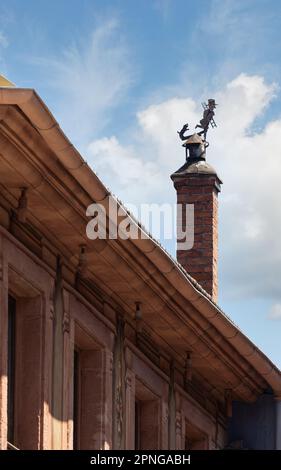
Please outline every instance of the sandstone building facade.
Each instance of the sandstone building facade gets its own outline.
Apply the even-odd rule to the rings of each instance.
[[[172,259],[157,242],[147,234],[146,238],[133,240],[111,239],[88,240],[85,229],[87,224],[86,208],[94,202],[102,203],[108,216],[109,192],[66,137],[45,104],[33,90],[1,86],[0,98],[0,448],[39,449],[221,449],[238,441],[246,448],[281,448],[281,424],[280,419],[281,373],[264,355],[226,316],[215,303],[217,290],[216,267],[216,204],[215,175],[199,176],[197,190],[189,192],[187,179],[197,180],[195,174],[177,172],[173,178],[179,197],[193,199],[195,210],[202,191],[208,198],[199,218],[210,228],[209,245],[196,246],[191,265],[183,252],[178,256],[180,263]],[[198,269],[202,247],[206,270]],[[135,221],[137,231],[142,229]],[[191,272],[192,278],[183,266]]]

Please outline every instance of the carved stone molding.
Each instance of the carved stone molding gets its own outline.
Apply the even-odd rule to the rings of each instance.
[[[116,336],[113,357],[113,433],[113,448],[117,450],[120,449],[124,449],[125,439],[125,404],[126,382],[126,367],[124,349],[124,332],[125,324],[124,319],[118,315],[117,319]]]
[[[62,291],[63,301],[63,332],[69,333],[70,331],[70,323],[69,304],[70,304],[69,297],[69,293],[63,287]]]

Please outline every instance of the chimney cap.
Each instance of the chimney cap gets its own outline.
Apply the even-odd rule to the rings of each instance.
[[[188,159],[186,163],[170,176],[172,180],[179,178],[181,178],[187,175],[197,175],[216,176],[220,185],[222,183],[221,179],[218,176],[215,169],[205,160],[199,159],[196,162],[194,159],[190,160]]]
[[[204,144],[204,142],[202,138],[198,133],[194,133],[194,134],[187,136],[187,140],[182,144],[183,146],[196,145],[200,145]]]

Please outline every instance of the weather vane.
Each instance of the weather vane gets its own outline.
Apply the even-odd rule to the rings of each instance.
[[[201,103],[203,108],[203,116],[199,124],[196,125],[194,129],[201,128],[202,130],[193,134],[185,136],[185,132],[189,130],[188,124],[185,124],[182,129],[178,133],[181,140],[184,141],[183,145],[186,150],[186,160],[188,157],[188,149],[189,151],[189,159],[205,159],[205,151],[209,144],[206,139],[208,130],[210,125],[213,128],[217,127],[215,120],[214,122],[215,109],[217,105],[214,99],[208,99],[208,103]]]

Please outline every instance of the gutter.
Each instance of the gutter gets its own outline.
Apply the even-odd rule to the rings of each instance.
[[[281,372],[239,329],[224,313],[204,290],[182,267],[177,261],[173,259],[151,235],[146,232],[146,239],[130,240],[144,255],[148,256],[150,260],[175,289],[195,307],[247,361],[263,378],[269,385],[277,398],[281,398]],[[34,90],[28,89],[0,87],[0,105],[10,105],[18,106],[27,117],[70,174],[75,178],[88,194],[93,201],[107,205],[107,201],[111,194],[105,187],[97,176],[85,161],[63,132],[55,119],[45,104]],[[129,215],[140,231],[145,232],[141,226],[128,212],[121,202],[117,201],[118,205]]]

